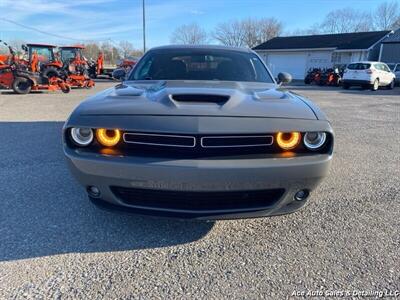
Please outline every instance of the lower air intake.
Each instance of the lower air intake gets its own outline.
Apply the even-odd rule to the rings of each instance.
[[[275,189],[244,191],[231,191],[203,192],[181,191],[159,190],[143,189],[119,187],[114,186],[110,188],[116,196],[127,205],[138,206],[155,209],[167,209],[182,210],[205,211],[245,209],[265,208],[269,207],[276,203],[281,198],[284,193],[285,189]]]

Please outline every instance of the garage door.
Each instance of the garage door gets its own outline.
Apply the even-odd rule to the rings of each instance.
[[[329,51],[310,51],[308,57],[307,69],[312,68],[328,68],[332,67],[331,57],[333,52]]]
[[[276,77],[278,73],[283,72],[287,72],[291,74],[294,79],[304,79],[306,68],[307,57],[305,53],[292,53],[288,54],[268,54],[267,63],[272,73]]]

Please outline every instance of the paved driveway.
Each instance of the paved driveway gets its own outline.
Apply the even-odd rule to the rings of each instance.
[[[313,193],[309,205],[297,213],[281,217],[215,222],[183,221],[124,215],[100,211],[88,202],[83,190],[70,176],[63,157],[60,134],[63,122],[71,111],[84,97],[114,84],[109,82],[99,82],[94,90],[73,90],[69,95],[43,93],[24,96],[0,93],[0,299],[43,298],[121,299],[126,298],[260,298],[281,299],[302,291],[366,290],[400,290],[400,184],[400,90],[371,92],[367,91],[295,86],[294,91],[314,99],[328,115],[336,132],[335,156],[329,178]]]

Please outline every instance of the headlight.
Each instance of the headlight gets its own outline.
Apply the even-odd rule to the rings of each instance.
[[[96,129],[96,137],[99,143],[103,145],[103,146],[110,147],[115,146],[120,140],[121,134],[119,130],[117,129],[106,129],[102,128],[100,129]]]
[[[279,132],[277,135],[276,139],[279,146],[281,148],[285,150],[290,150],[295,148],[299,143],[301,139],[301,134],[298,132],[291,132],[287,133]]]
[[[324,132],[308,132],[304,135],[304,139],[303,140],[306,147],[311,150],[316,150],[323,146],[326,140],[326,133]]]
[[[71,128],[70,134],[73,141],[73,142],[79,146],[88,146],[93,140],[93,133],[92,129],[88,128]]]

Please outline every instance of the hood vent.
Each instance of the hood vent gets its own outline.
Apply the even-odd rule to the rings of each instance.
[[[179,102],[200,103],[213,103],[221,105],[225,104],[228,100],[229,100],[230,96],[224,95],[203,94],[177,94],[175,95],[171,95],[172,99]]]

